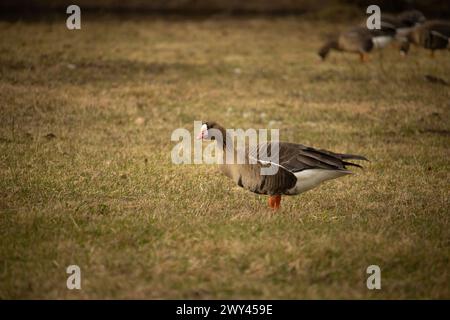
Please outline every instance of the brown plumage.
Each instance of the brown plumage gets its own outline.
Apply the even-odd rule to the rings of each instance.
[[[405,34],[415,26],[424,22],[425,18],[421,12],[416,10],[412,10],[403,12],[396,16],[387,14],[382,14],[381,19],[381,29],[367,29],[366,22],[358,26],[349,29],[334,36],[326,42],[320,49],[318,53],[322,60],[326,59],[331,50],[355,53],[359,54],[361,62],[368,61],[368,55],[374,48],[383,48],[395,39],[403,41]]]
[[[423,13],[417,10],[408,10],[402,12],[393,18],[392,16],[384,14],[383,13],[381,18],[383,27],[383,21],[385,25],[390,24],[394,24],[395,28],[400,35],[402,35],[402,32],[422,24],[427,20]]]
[[[431,50],[431,55],[433,56],[435,50],[450,49],[450,22],[446,21],[438,20],[430,20],[422,25],[418,26],[410,31],[406,36],[406,40],[401,47],[401,53],[406,54],[409,52],[410,44],[425,48],[426,49]]]
[[[426,19],[422,12],[415,10],[407,10],[409,11],[404,11],[397,15],[388,14],[382,13],[381,18],[381,31],[384,31],[385,34],[392,36],[398,41],[403,42],[406,40],[405,35],[409,32],[414,28],[424,23]]]
[[[362,62],[367,61],[367,54],[373,49],[374,45],[372,41],[372,36],[367,28],[358,26],[346,31],[341,33],[327,41],[320,49],[318,53],[322,60],[326,59],[331,50],[342,51],[354,53],[358,53]]]
[[[299,144],[284,142],[271,142],[267,144],[260,144],[256,147],[246,146],[244,151],[234,148],[232,140],[222,126],[214,122],[206,122],[202,127],[201,138],[206,139],[216,140],[217,147],[223,151],[223,162],[220,166],[221,171],[239,186],[252,192],[259,194],[269,195],[269,207],[276,209],[280,206],[281,195],[296,195],[316,187],[322,182],[352,173],[347,169],[347,165],[360,167],[360,165],[349,162],[346,160],[367,160],[364,156],[336,153],[324,150],[316,149]],[[245,155],[243,164],[226,164],[226,152],[233,152],[235,160],[237,152],[241,152]],[[278,163],[269,162],[261,159],[263,150],[267,150],[269,158],[276,156],[271,150],[278,150]],[[261,175],[261,169],[272,165],[278,166],[278,171],[272,175]],[[219,136],[213,134],[214,130],[220,132]],[[251,161],[259,160],[256,163]]]

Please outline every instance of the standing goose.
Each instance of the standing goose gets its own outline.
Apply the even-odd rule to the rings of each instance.
[[[224,128],[215,122],[207,122],[202,125],[198,139],[209,140],[216,140],[216,147],[223,152],[223,164],[219,165],[221,171],[239,186],[252,192],[259,194],[269,195],[269,206],[273,209],[279,209],[282,195],[296,195],[316,187],[324,181],[336,178],[353,173],[345,166],[362,166],[346,161],[351,159],[360,160],[368,160],[364,157],[359,155],[334,153],[329,151],[316,149],[299,144],[284,142],[273,142],[260,144],[256,147],[246,146],[244,151],[234,148],[233,141]],[[232,152],[235,160],[239,151],[244,153],[244,164],[226,164],[226,152]],[[262,153],[263,147],[267,152],[272,151],[271,158],[275,155],[274,146],[278,151],[278,162],[272,162],[261,160],[257,160]],[[262,175],[261,170],[264,166],[266,169],[269,165],[274,165],[278,169],[274,175]]]
[[[406,36],[413,28],[418,26],[424,23],[426,19],[422,12],[415,10],[408,10],[401,13],[397,15],[386,14],[382,13],[381,17],[380,30],[371,30],[373,36],[373,41],[379,45],[377,46],[381,48],[389,44],[393,39],[401,43],[406,42]]]
[[[442,49],[450,49],[450,22],[439,20],[430,20],[422,25],[418,26],[410,31],[406,36],[407,41],[405,41],[401,47],[401,52],[406,55],[409,52],[410,44],[423,47],[423,48],[431,50],[431,56],[434,56],[434,51]]]
[[[370,30],[362,26],[357,26],[339,34],[328,41],[321,47],[318,53],[322,60],[325,60],[331,50],[350,52],[359,54],[361,62],[366,62],[368,59],[368,54],[375,48],[383,48],[393,39],[396,33],[395,28],[387,27],[377,30]]]
[[[381,24],[385,23],[385,25],[394,25],[396,30],[396,39],[400,41],[406,41],[406,35],[414,28],[426,22],[426,18],[423,13],[417,10],[410,10],[402,12],[393,19],[387,15],[386,18],[383,15]]]
[[[327,41],[319,50],[318,54],[322,60],[325,60],[331,50],[350,52],[359,54],[361,63],[367,61],[367,54],[373,49],[374,45],[372,40],[372,36],[368,29],[364,27],[355,27],[351,29],[343,32]]]
[[[419,10],[405,11],[396,16],[387,14],[383,14],[381,18],[381,29],[368,29],[365,21],[361,26],[354,27],[335,36],[325,43],[321,48],[318,53],[322,60],[325,60],[331,49],[359,54],[361,63],[367,61],[369,53],[374,49],[380,49],[385,47],[395,39],[402,42],[405,41],[405,35],[414,27],[421,24],[425,21],[425,17]]]

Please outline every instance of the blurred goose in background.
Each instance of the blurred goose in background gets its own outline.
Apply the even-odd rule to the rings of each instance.
[[[406,40],[405,38],[408,33],[414,28],[426,22],[426,18],[423,13],[417,10],[409,10],[398,14],[394,20],[391,18],[382,16],[381,21],[382,19],[381,25],[385,24],[386,26],[390,26],[394,25],[396,32],[396,39],[400,41]]]
[[[371,30],[374,36],[374,42],[378,42],[380,45],[377,47],[383,47],[390,43],[392,40],[396,40],[400,42],[406,41],[406,36],[413,28],[422,24],[427,20],[421,11],[415,10],[409,10],[396,15],[382,13],[381,18],[381,29],[377,30]]]
[[[385,47],[395,39],[399,41],[405,41],[405,35],[416,26],[422,24],[426,20],[424,14],[417,10],[409,10],[396,15],[382,14],[381,19],[381,29],[368,29],[365,22],[361,25],[350,29],[341,33],[327,41],[321,48],[318,53],[322,60],[325,60],[331,49],[332,50],[351,52],[359,54],[361,62],[368,61],[368,54],[374,49],[380,49]]]
[[[264,143],[252,148],[248,146],[238,152],[244,152],[245,160],[244,164],[226,164],[226,152],[233,152],[234,160],[238,151],[233,145],[233,141],[224,128],[215,122],[207,122],[202,125],[198,139],[209,140],[216,140],[216,147],[223,151],[223,164],[219,165],[222,172],[239,186],[254,193],[269,195],[269,206],[273,209],[279,209],[282,195],[296,195],[316,187],[325,181],[347,175],[352,173],[346,166],[361,166],[345,160],[367,160],[364,156],[348,154],[341,154],[309,147],[299,144],[284,142],[276,142]],[[273,147],[278,147],[278,159],[276,163],[268,161],[258,160],[263,151],[263,147],[269,154]],[[270,165],[277,165],[278,171],[272,175],[261,175],[261,169]],[[249,158],[258,161],[252,163]],[[213,132],[220,132],[219,136]]]
[[[366,27],[358,26],[350,29],[341,33],[327,41],[320,49],[318,53],[322,60],[325,60],[331,50],[355,53],[359,54],[360,61],[365,63],[368,59],[368,54],[375,48],[382,48],[390,42],[395,35],[395,29],[389,29],[387,28],[379,30],[370,30]]]
[[[424,23],[426,19],[422,12],[415,10],[408,10],[410,11],[405,11],[397,15],[382,14],[381,19],[381,29],[377,30],[371,30],[373,37],[373,41],[376,45],[377,48],[383,48],[389,44],[394,40],[400,43],[407,41],[406,36],[412,29]]]
[[[431,55],[433,58],[435,50],[450,49],[450,22],[446,21],[438,20],[431,20],[421,25],[416,27],[411,30],[406,36],[406,41],[402,44],[401,49],[401,53],[405,55],[409,52],[410,44],[418,46],[431,50]]]

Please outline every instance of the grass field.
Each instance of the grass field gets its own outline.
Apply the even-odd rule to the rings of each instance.
[[[324,35],[342,26],[293,18],[166,20],[151,17],[135,20],[110,18],[82,19],[82,31],[67,31],[64,21],[0,22],[0,260],[0,299],[13,298],[290,298],[450,298],[450,236],[449,197],[450,87],[425,81],[424,76],[428,74],[449,80],[450,52],[439,52],[434,60],[424,51],[416,48],[406,60],[393,48],[372,54],[370,63],[360,64],[356,55],[332,53],[328,62],[318,63],[316,52]],[[175,143],[170,141],[171,132],[178,127],[193,129],[193,120],[215,120],[231,128],[280,128],[280,139],[332,150],[366,155],[372,161],[355,175],[328,182],[319,188],[296,197],[284,197],[281,210],[275,214],[267,207],[267,198],[243,191],[209,165],[173,165],[169,154]],[[66,289],[66,266],[73,264],[81,266],[83,290]],[[381,267],[382,290],[366,289],[366,267],[373,264]]]

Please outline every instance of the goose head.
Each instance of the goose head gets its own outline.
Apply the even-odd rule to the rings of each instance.
[[[223,127],[217,123],[213,121],[207,121],[202,124],[199,135],[198,134],[197,139],[206,140],[216,140],[219,136],[223,137],[225,131]]]
[[[402,12],[398,15],[398,19],[399,19],[401,23],[407,27],[413,27],[422,24],[426,21],[426,18],[423,13],[418,10],[410,10]]]

